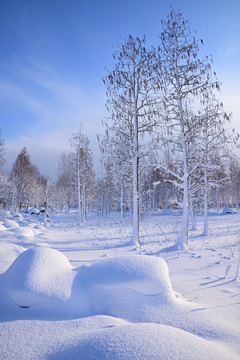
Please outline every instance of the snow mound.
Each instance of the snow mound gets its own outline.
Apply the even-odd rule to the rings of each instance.
[[[22,307],[29,307],[34,304],[44,300],[55,299],[63,301],[67,300],[71,295],[72,275],[71,266],[66,257],[59,252],[50,248],[42,247],[35,247],[34,249],[30,249],[20,254],[5,273],[8,286],[8,292],[13,302]]]
[[[214,360],[237,359],[238,357],[220,345],[213,343],[179,329],[165,325],[140,323],[138,324],[130,324],[112,327],[98,331],[92,332],[81,337],[73,346],[69,345],[64,350],[48,355],[48,359],[79,359],[84,360],[99,359],[103,360],[108,359],[121,360],[125,359],[132,360],[144,360],[149,359],[154,360],[167,359],[190,360],[194,359],[196,360],[209,359]]]
[[[111,283],[144,280],[150,280],[159,282],[159,291],[163,291],[167,289],[171,289],[171,286],[166,262],[162,258],[151,257],[143,255],[130,255],[126,256],[119,256],[98,261],[90,265],[86,265],[76,269],[82,277],[82,281],[102,283]]]
[[[3,231],[8,229],[1,223],[0,224],[0,231]]]
[[[29,208],[27,211],[28,214],[35,215],[40,215],[40,210],[36,208]]]
[[[84,265],[73,269],[68,260],[62,253],[47,247],[36,247],[23,252],[18,256],[4,275],[8,293],[12,301],[20,307],[28,307],[37,304],[40,311],[50,310],[50,314],[54,309],[51,305],[58,303],[65,315],[72,317],[99,315],[109,315],[137,321],[143,316],[144,310],[147,306],[165,305],[171,303],[176,299],[170,282],[167,265],[163,259],[139,255],[116,257],[98,261],[88,266]]]
[[[236,214],[232,208],[226,207],[223,209],[223,214]]]
[[[32,227],[35,227],[39,222],[38,223],[35,219],[29,218],[26,219],[25,218],[22,224],[24,227],[24,225]]]
[[[15,236],[15,237],[19,238],[32,237],[30,238],[34,237],[34,232],[32,228],[28,226],[24,226],[20,227],[13,229]]]
[[[12,217],[16,218],[20,218],[18,219],[22,220],[24,219],[24,217],[21,213],[16,211],[12,211],[11,213]]]
[[[3,225],[7,228],[10,229],[14,228],[19,227],[19,224],[15,221],[11,219],[7,219],[3,221]]]
[[[37,225],[33,225],[33,228],[40,231],[37,232],[44,231],[45,230],[45,226],[44,226],[40,224],[35,224]]]
[[[165,305],[171,303],[176,299],[170,282],[167,265],[163,259],[139,255],[132,255],[105,259],[92,264],[89,266],[82,266],[73,270],[77,272],[73,284],[71,303],[71,308],[75,310],[77,315],[86,316],[101,314],[123,318],[132,321],[138,321],[142,316],[145,307],[158,304]]]
[[[0,273],[1,273],[5,272],[12,263],[16,258],[16,257],[24,251],[26,250],[24,247],[7,242],[0,242]]]
[[[7,211],[5,210],[1,212],[1,218],[4,219],[8,219],[12,218],[12,216],[10,212],[11,211]]]

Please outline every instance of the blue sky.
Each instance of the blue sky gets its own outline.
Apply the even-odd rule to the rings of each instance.
[[[130,34],[139,36],[146,35],[149,44],[156,45],[161,28],[160,20],[166,17],[171,6],[182,11],[185,18],[190,19],[192,29],[197,30],[198,36],[204,39],[204,53],[213,56],[214,63],[213,67],[222,83],[222,91],[220,97],[227,111],[233,112],[232,126],[240,132],[240,0],[150,0],[146,1],[138,0],[98,0],[1,0],[0,23],[0,127],[6,146],[7,166],[9,170],[18,154],[25,145],[28,149],[33,163],[38,166],[40,171],[46,175],[55,176],[60,154],[69,149],[69,140],[82,122],[84,133],[89,136],[95,155],[97,157],[97,147],[96,134],[101,132],[101,118],[106,115],[105,104],[105,89],[101,79],[106,73],[106,67],[110,69],[113,65],[112,55],[113,47]]]

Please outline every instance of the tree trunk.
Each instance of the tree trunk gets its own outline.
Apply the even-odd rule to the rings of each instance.
[[[220,205],[219,194],[219,190],[217,186],[216,189],[216,199],[217,211],[219,214],[220,210]]]
[[[133,161],[133,231],[132,238],[130,244],[133,245],[138,245],[139,241],[139,198],[138,179],[138,174],[139,160],[138,156],[134,156]]]
[[[236,209],[239,210],[239,202],[238,193],[238,189],[236,185]]]
[[[178,68],[177,59],[177,55],[175,52],[175,63],[174,61],[175,69],[175,73],[177,93],[178,101],[179,117],[180,135],[180,139],[182,147],[183,172],[183,213],[181,229],[180,236],[178,242],[179,247],[183,250],[187,248],[188,240],[188,224],[189,216],[188,193],[188,175],[187,156],[187,152],[186,141],[184,131],[184,115],[180,93],[181,92],[179,82]],[[177,44],[177,40],[175,38],[176,48],[178,48]]]
[[[191,216],[192,230],[197,230],[196,223],[196,221],[194,211],[192,197],[190,193],[189,195],[190,210]]]
[[[205,155],[204,162],[205,160],[204,177],[204,226],[203,235],[206,236],[208,235],[208,175],[207,171],[208,157],[208,134],[207,121],[206,119],[204,123],[205,139]],[[207,109],[207,117],[208,115],[208,107]]]
[[[135,70],[135,59],[133,59],[133,84],[132,89],[133,103],[132,101],[134,114],[133,115],[133,158],[132,162],[133,166],[133,219],[133,231],[132,238],[130,242],[131,245],[138,246],[139,244],[139,152],[138,135],[139,137],[138,130],[138,125],[137,102],[138,87]]]
[[[80,151],[78,148],[77,152],[78,151],[77,157],[78,157],[77,173],[78,189],[78,224],[80,227],[82,223],[82,219],[81,204],[81,194],[80,177]]]
[[[122,178],[121,189],[121,194],[120,203],[121,219],[120,217],[121,224],[123,224],[124,218],[124,185],[123,180]]]
[[[180,93],[178,93],[178,101],[180,116],[180,126],[181,130],[180,137],[182,148],[183,170],[183,213],[181,229],[180,236],[178,242],[179,245],[181,249],[185,249],[187,248],[188,240],[188,224],[189,218],[188,191],[188,177],[187,156],[187,150],[186,146],[184,130],[183,126],[184,122],[184,118],[181,99],[180,97]]]
[[[207,170],[205,166],[204,183],[204,227],[203,234],[204,236],[208,236],[208,195],[207,178]]]

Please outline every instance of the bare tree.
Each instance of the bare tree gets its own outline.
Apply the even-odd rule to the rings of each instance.
[[[239,209],[239,202],[240,182],[240,159],[235,155],[237,154],[232,154],[230,155],[229,172],[231,182],[232,200],[232,207],[234,207],[235,206],[238,211]]]
[[[209,94],[205,94],[202,102],[204,107],[203,112],[200,116],[202,126],[197,138],[196,146],[199,151],[199,163],[202,170],[202,177],[199,176],[199,183],[202,183],[202,189],[199,189],[203,196],[204,220],[204,226],[203,235],[208,235],[208,209],[209,205],[208,196],[210,190],[226,179],[218,178],[214,177],[217,173],[216,170],[221,168],[226,161],[228,150],[228,146],[230,142],[235,140],[235,137],[227,131],[224,125],[227,121],[230,122],[230,117],[223,109],[223,105],[213,97],[214,98],[209,98]],[[218,161],[216,163],[216,158],[215,154],[217,154]]]
[[[209,91],[214,87],[220,86],[217,81],[211,79],[210,65],[208,57],[201,59],[198,57],[200,44],[203,40],[196,40],[195,35],[188,26],[188,22],[183,18],[181,13],[171,10],[166,20],[162,21],[163,26],[163,30],[160,37],[161,40],[159,48],[159,81],[162,85],[163,104],[165,111],[165,119],[168,131],[175,146],[175,150],[180,151],[181,155],[181,163],[177,172],[171,172],[175,177],[176,181],[183,190],[183,200],[182,204],[183,210],[183,217],[180,236],[175,248],[179,247],[183,249],[187,248],[188,236],[189,194],[189,176],[194,166],[192,162],[190,167],[189,160],[191,155],[189,152],[189,144],[196,134],[196,130],[200,127],[199,119],[192,115],[189,110],[191,105],[198,106],[199,100],[199,95],[204,92]]]
[[[7,174],[6,173],[4,169],[4,166],[6,162],[4,153],[5,147],[5,142],[3,138],[1,136],[1,129],[0,132],[0,205],[1,203],[3,207],[6,208],[7,204],[9,201],[10,185]]]
[[[131,159],[132,169],[132,188],[133,192],[132,196],[133,210],[133,232],[130,244],[137,246],[139,242],[139,185],[140,163],[141,157],[146,154],[146,148],[143,147],[143,139],[146,134],[151,132],[156,124],[156,83],[154,73],[154,69],[156,65],[155,56],[155,52],[146,50],[146,39],[133,38],[130,34],[128,38],[113,55],[115,62],[114,68],[103,80],[107,87],[107,108],[110,113],[109,126],[115,139],[119,137],[124,138],[123,144],[129,144],[129,155],[128,160]]]
[[[77,186],[78,221],[79,225],[80,225],[86,221],[87,212],[92,200],[94,193],[94,189],[95,175],[93,169],[93,156],[90,147],[89,139],[84,135],[80,127],[79,131],[73,134],[71,142],[72,147],[75,149],[74,157],[75,171],[75,178]]]
[[[74,202],[75,194],[75,173],[73,161],[73,154],[69,153],[65,154],[62,154],[59,162],[58,169],[58,177],[57,181],[56,186],[58,193],[58,200],[60,200],[61,206],[67,206],[68,210],[70,210],[70,207],[73,206]]]
[[[31,159],[25,146],[18,156],[16,160],[13,165],[11,172],[10,177],[12,184],[14,195],[14,202],[13,204],[14,208],[19,207],[20,210],[23,206],[27,207],[30,205],[35,205],[35,201],[37,201],[36,194],[36,190],[38,186],[38,181],[39,173],[37,167],[32,164]]]

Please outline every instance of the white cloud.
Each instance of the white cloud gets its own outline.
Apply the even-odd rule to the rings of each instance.
[[[21,121],[21,127],[10,138],[6,138],[8,165],[9,169],[21,150],[25,145],[31,156],[33,163],[37,165],[42,173],[52,176],[56,176],[56,165],[62,152],[69,150],[69,140],[74,132],[78,130],[80,122],[82,125],[83,131],[90,139],[93,150],[98,158],[97,147],[96,134],[102,132],[100,118],[104,115],[105,109],[104,104],[105,102],[103,89],[96,89],[89,94],[82,89],[81,86],[64,80],[53,71],[46,68],[36,66],[21,70],[28,82],[32,83],[31,87],[25,85],[20,86],[17,84],[9,82],[0,82],[0,94],[4,94],[4,101],[8,101],[14,108],[17,103],[28,110],[30,114],[31,121],[28,121],[28,126],[25,125],[24,118],[19,114]]]

